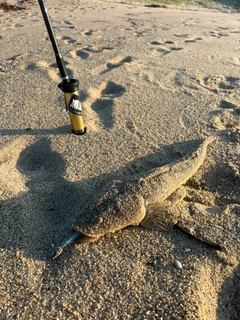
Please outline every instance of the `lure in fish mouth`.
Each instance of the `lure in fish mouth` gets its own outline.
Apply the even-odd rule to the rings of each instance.
[[[191,176],[194,175],[203,163],[207,152],[207,146],[216,138],[212,137],[207,137],[200,145],[197,150],[193,152],[187,157],[173,163],[135,175],[127,179],[119,181],[114,181],[108,184],[87,204],[76,218],[73,224],[73,233],[64,240],[56,249],[51,258],[54,259],[61,255],[65,248],[79,238],[88,238],[91,242],[108,233],[113,232],[132,225],[139,225],[149,229],[163,229],[163,225],[167,223],[169,218],[167,215],[161,215],[161,209],[164,206],[165,200],[175,193],[182,185],[186,183]]]
[[[80,232],[76,231],[74,232],[63,241],[61,245],[57,247],[55,252],[52,254],[51,259],[54,259],[61,255],[65,247],[69,245],[75,241],[82,236],[84,235]]]

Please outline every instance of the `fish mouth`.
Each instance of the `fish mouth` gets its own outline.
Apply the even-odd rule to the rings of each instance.
[[[55,259],[62,254],[63,250],[63,248],[59,246],[58,248],[57,246],[57,248],[51,256],[50,259],[53,260]]]
[[[52,261],[53,260],[60,256],[62,253],[64,248],[68,246],[78,239],[79,237],[84,236],[83,233],[76,231],[75,231],[71,234],[59,245],[51,256]]]

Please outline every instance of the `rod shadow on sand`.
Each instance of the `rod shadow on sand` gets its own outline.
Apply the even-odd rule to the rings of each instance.
[[[3,136],[18,136],[27,135],[34,136],[38,136],[55,135],[53,134],[62,135],[67,135],[71,133],[71,125],[69,124],[70,125],[62,126],[56,128],[44,129],[46,128],[40,129],[36,129],[29,127],[18,129],[0,129],[0,135]]]
[[[66,232],[70,227],[72,216],[76,211],[76,206],[79,207],[84,203],[84,192],[81,188],[81,184],[73,184],[67,181],[63,176],[66,172],[66,167],[62,156],[58,153],[52,150],[50,140],[44,136],[22,151],[19,156],[16,166],[21,175],[27,178],[26,186],[28,191],[19,193],[17,197],[9,199],[1,204],[2,218],[2,222],[0,227],[2,237],[4,240],[4,247],[14,250],[18,249],[23,250],[25,255],[33,259],[42,260],[49,245],[54,242],[58,241],[59,232]]]

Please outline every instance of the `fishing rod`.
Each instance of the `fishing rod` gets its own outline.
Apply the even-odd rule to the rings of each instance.
[[[86,128],[84,125],[82,114],[82,110],[81,103],[79,95],[79,81],[75,79],[69,79],[62,55],[57,44],[55,36],[44,0],[38,0],[39,4],[43,17],[52,45],[55,55],[56,60],[62,80],[62,82],[58,84],[58,87],[64,92],[64,96],[65,100],[66,110],[69,111],[70,120],[72,128],[72,133],[77,135],[81,135],[86,132]]]

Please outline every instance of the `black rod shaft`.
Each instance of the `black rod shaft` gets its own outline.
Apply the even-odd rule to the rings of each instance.
[[[57,64],[63,81],[64,83],[68,83],[69,82],[69,78],[65,67],[63,59],[56,41],[55,35],[53,30],[46,6],[44,0],[38,0],[40,7],[45,23],[47,29],[52,45],[55,55]]]

